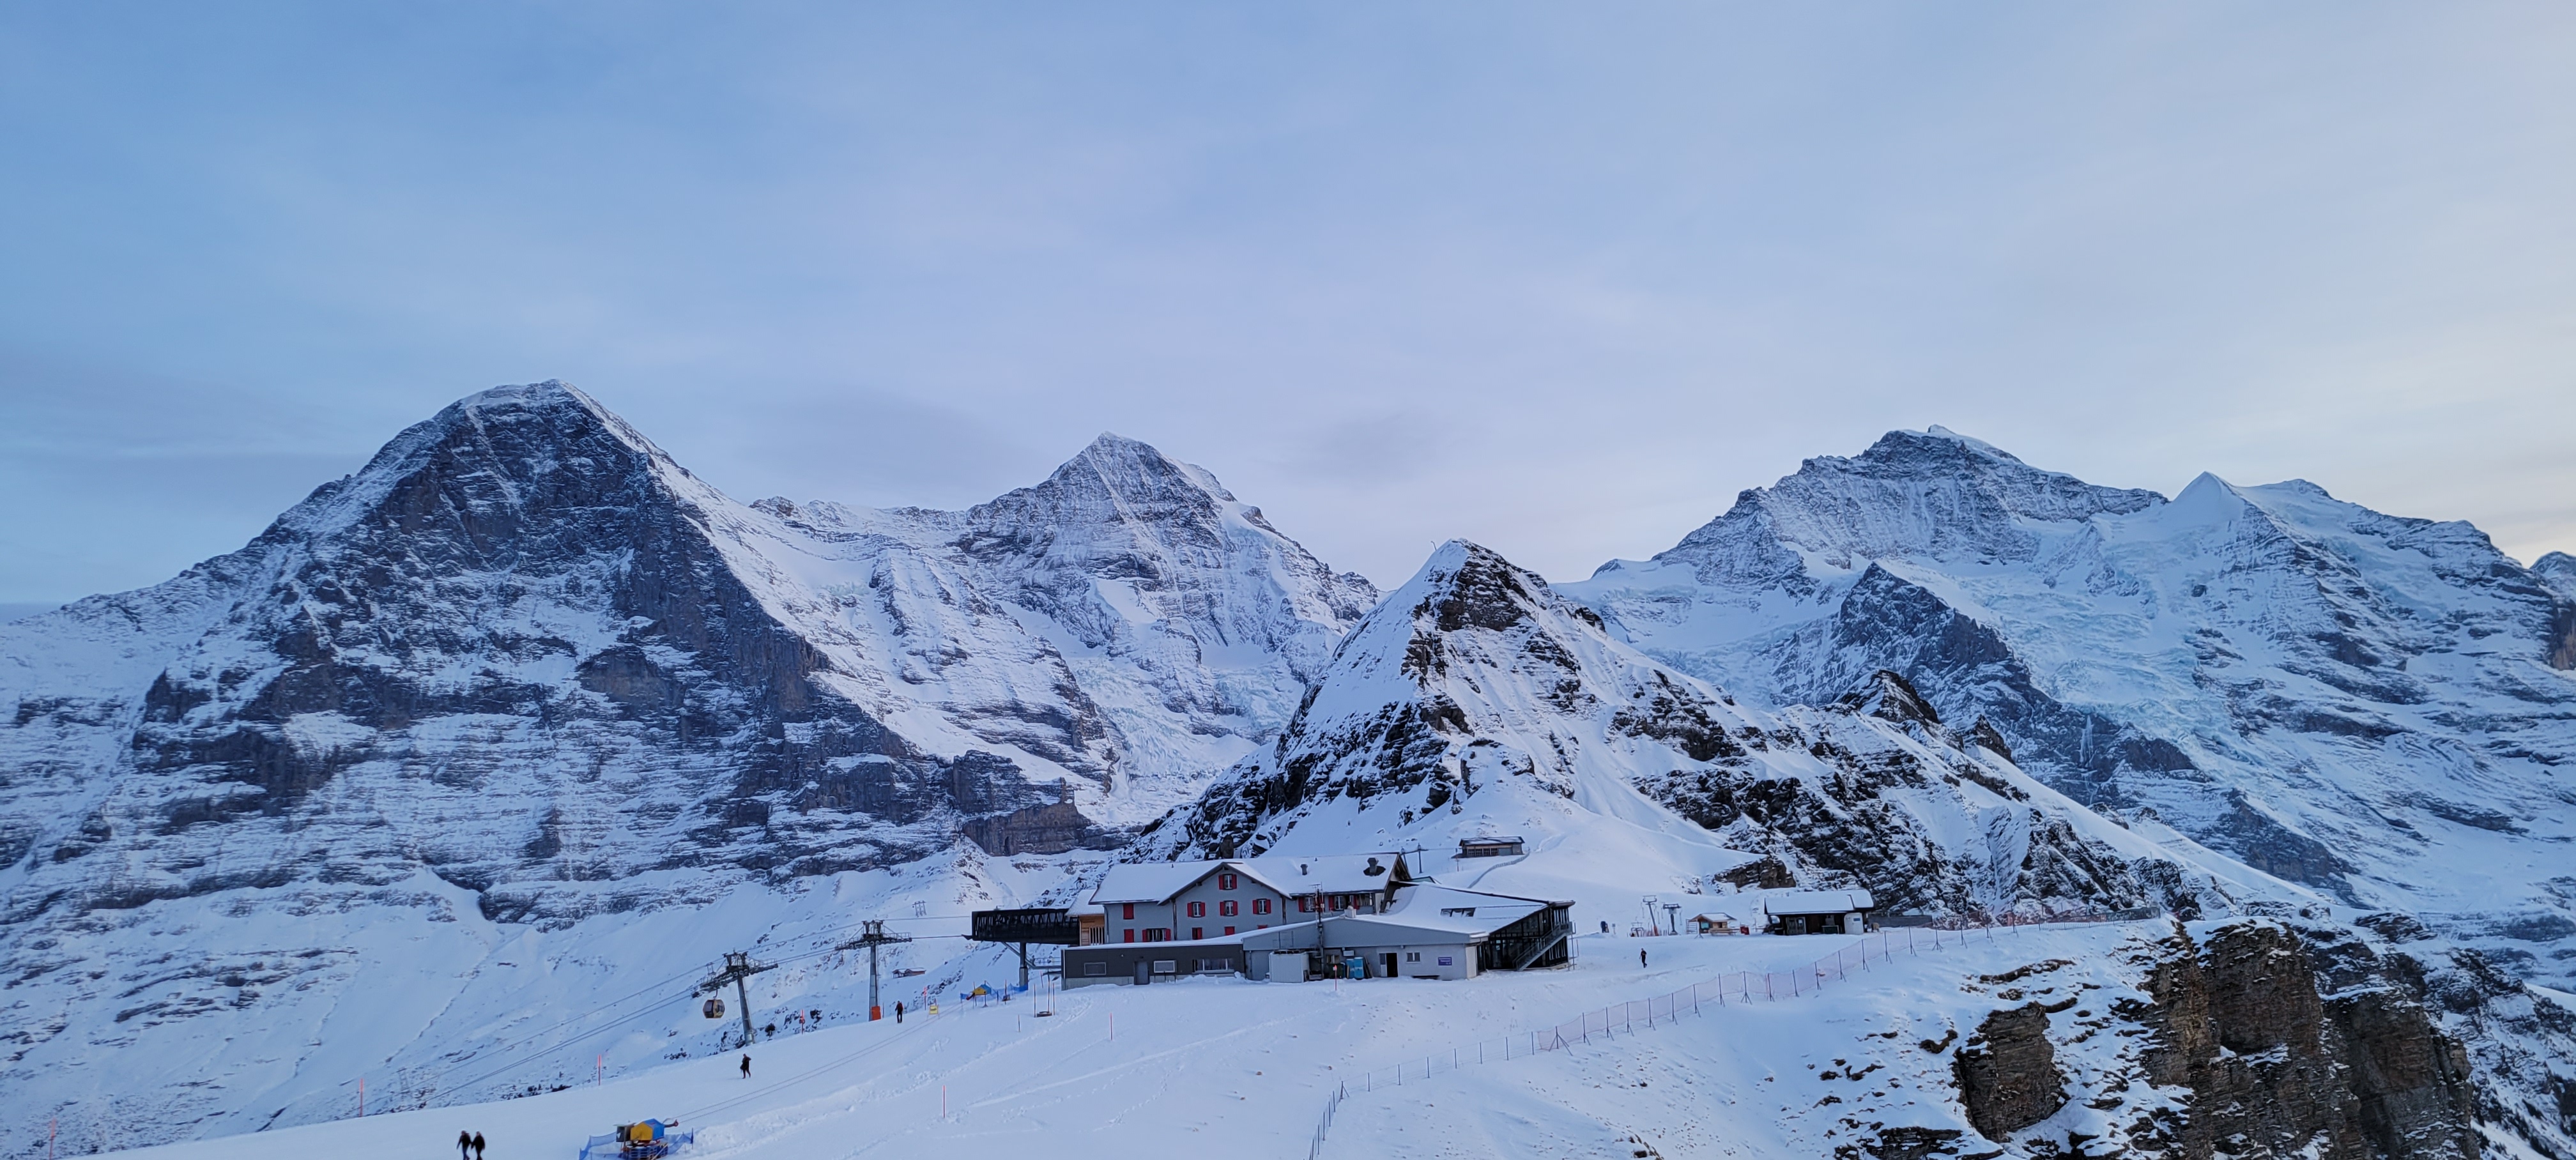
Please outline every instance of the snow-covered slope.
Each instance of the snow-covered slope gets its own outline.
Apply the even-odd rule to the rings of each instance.
[[[1951,721],[1986,721],[2023,767],[2077,800],[2131,817],[2141,810],[2244,863],[2368,908],[2406,909],[2539,980],[2576,983],[2576,789],[2563,772],[2576,760],[2576,606],[2564,557],[2522,569],[2470,525],[2390,517],[2335,499],[2304,481],[2243,488],[2204,474],[2170,502],[2150,492],[2102,488],[2031,467],[1986,444],[1938,429],[1890,434],[1857,458],[1816,458],[1647,562],[1617,561],[1564,590],[1597,611],[1617,639],[1766,706],[1827,703],[1872,670],[1899,672]]]
[[[1282,736],[1145,840],[1164,852],[1424,848],[1436,873],[1459,837],[1512,833],[1530,842],[1532,863],[1482,873],[1483,887],[1581,900],[1616,916],[1634,912],[1640,894],[1721,892],[1789,884],[1870,887],[1890,910],[1956,913],[2153,904],[2194,912],[2243,896],[2300,892],[2210,857],[2168,830],[2135,834],[2024,776],[2002,753],[1957,739],[1893,675],[1871,675],[1840,705],[1756,711],[1609,638],[1595,615],[1485,548],[1452,541],[1351,633]]]
[[[1162,813],[1286,721],[1308,673],[1376,596],[1363,579],[1334,575],[1200,470],[1107,435],[1044,483],[962,513],[734,503],[579,391],[549,383],[479,393],[400,435],[357,474],[317,490],[248,546],[164,583],[0,627],[0,1018],[0,1104],[34,1113],[118,1091],[149,1130],[180,1136],[297,1121],[353,1069],[396,1058],[432,1070],[547,1009],[542,985],[518,1008],[469,999],[504,957],[560,962],[666,908],[809,920],[849,876],[946,865],[933,894],[1015,898],[1022,873],[994,856],[1051,865],[1122,841],[1122,828]],[[340,1004],[387,985],[407,996],[400,1010]],[[557,977],[615,987],[626,969],[602,963]]]
[[[2291,923],[2243,919],[2178,926],[2163,919],[1888,938],[1635,938],[1586,932],[1565,969],[1492,973],[1467,983],[1398,979],[1295,984],[1206,979],[1141,987],[1095,987],[1005,1004],[945,1004],[939,1015],[855,1025],[839,1018],[756,1045],[748,1081],[731,1054],[678,1060],[505,1103],[436,1107],[153,1149],[136,1160],[319,1160],[354,1155],[439,1160],[461,1126],[484,1132],[496,1156],[565,1156],[611,1123],[672,1116],[696,1138],[681,1160],[840,1160],[849,1156],[1102,1160],[1224,1151],[1262,1157],[1307,1155],[1328,1102],[1337,1109],[1315,1154],[1350,1157],[2013,1157],[2124,1156],[2138,1159],[2456,1157],[2474,1132],[2456,1044],[2434,1030],[2447,1013],[2412,1000],[2385,943]],[[62,1138],[74,1155],[124,1126],[83,1122]],[[2530,1156],[2492,1123],[2484,1156]],[[2565,1009],[2525,993],[2513,1005],[2564,1022]],[[1780,995],[1728,984],[1740,971],[1767,975]],[[988,953],[963,978],[998,978]],[[1809,964],[1838,955],[1820,980]]]

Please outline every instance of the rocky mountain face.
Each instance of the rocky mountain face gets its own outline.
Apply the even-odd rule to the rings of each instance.
[[[577,390],[550,382],[477,394],[402,433],[357,474],[319,489],[247,546],[148,590],[90,599],[0,630],[0,1038],[10,1059],[0,1101],[27,1111],[78,1096],[80,1068],[110,1048],[129,1061],[175,1055],[197,1070],[148,1113],[175,1135],[310,1097],[313,1044],[234,1041],[234,1016],[292,1031],[330,1021],[333,1001],[418,968],[447,997],[508,928],[558,932],[758,890],[783,898],[832,875],[910,867],[973,842],[969,857],[1112,847],[1285,723],[1309,677],[1377,596],[1364,579],[1332,573],[1201,471],[1107,435],[1043,483],[960,513],[732,501]],[[335,1036],[331,1050],[424,1048],[463,1037],[427,997],[416,1023]],[[435,953],[376,940],[412,927]],[[484,934],[456,938],[420,924],[462,921]]]
[[[1648,561],[1616,561],[1563,590],[1595,611],[1613,637],[1763,707],[1828,704],[1881,668],[1901,675],[1944,719],[1994,737],[2021,767],[2071,798],[2137,826],[2168,826],[2249,866],[2355,908],[2401,910],[2535,979],[2576,986],[2576,880],[2569,877],[2576,795],[2564,772],[2576,759],[2575,564],[2558,555],[2525,570],[2466,524],[2395,518],[2342,502],[2303,482],[2244,488],[2204,475],[2172,500],[2036,469],[1986,444],[1938,429],[1890,434],[1857,458],[1815,458]]]
[[[2481,1155],[2480,1090],[2461,1040],[2444,1031],[2438,1012],[2419,1001],[2421,964],[2358,931],[2297,920],[2238,919],[2173,926],[2170,937],[2136,941],[2120,962],[2088,964],[2053,958],[1973,979],[1970,1006],[1988,1008],[1961,1039],[1921,1040],[1920,1050],[1949,1055],[1959,1100],[1982,1144],[1956,1131],[1916,1131],[1847,1150],[1849,1154],[2099,1156],[2208,1160],[2212,1157],[2453,1158]],[[2093,1130],[2067,1129],[2058,1113],[2073,1104]]]
[[[2226,907],[2232,885],[2213,876],[2186,841],[2159,844],[2093,814],[2021,773],[2002,752],[1959,740],[1895,674],[1874,674],[1836,705],[1757,711],[1608,637],[1598,616],[1485,548],[1452,541],[1350,633],[1281,736],[1144,839],[1163,854],[1322,848],[1361,840],[1433,848],[1471,832],[1515,832],[1544,850],[1606,816],[1635,829],[1638,849],[1660,850],[1659,874],[1694,864],[1713,888],[1799,884],[1872,888],[1889,908],[1952,914],[2070,906]],[[1614,904],[1619,914],[1633,908],[1633,879]],[[1696,864],[1688,842],[1718,848]]]

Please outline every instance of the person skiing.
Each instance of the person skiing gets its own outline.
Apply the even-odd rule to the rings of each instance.
[[[1639,952],[1640,964],[1641,968],[1647,967],[1648,958],[1647,951],[1641,947]]]
[[[472,1146],[472,1137],[470,1131],[460,1131],[458,1141],[460,1160],[468,1160],[469,1153]]]
[[[482,1160],[486,1145],[484,1136],[478,1131],[472,1135],[471,1142],[477,1160]]]
[[[742,1077],[747,1080],[750,1076],[751,1068],[751,1063],[749,1055],[745,1054],[741,1057],[740,1068]]]
[[[899,1001],[896,1005],[897,1021],[899,1025],[903,1022],[905,1013],[905,1006],[903,1002]]]

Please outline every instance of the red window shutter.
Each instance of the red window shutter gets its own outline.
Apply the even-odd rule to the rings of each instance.
[[[1191,937],[1194,941],[1203,938],[1203,928],[1193,927]]]
[[[1223,928],[1223,934],[1230,936],[1236,934],[1236,928],[1232,926],[1227,926]]]
[[[1132,943],[1136,942],[1136,931],[1132,928],[1128,928],[1123,931],[1123,942]]]
[[[1131,903],[1122,904],[1122,919],[1131,920],[1135,918],[1135,904]]]

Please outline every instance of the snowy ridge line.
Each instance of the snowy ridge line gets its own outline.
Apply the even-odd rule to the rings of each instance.
[[[2060,915],[2042,920],[1997,921],[1964,928],[1909,927],[1897,932],[1881,931],[1795,970],[1780,972],[1736,972],[1645,999],[1633,1000],[1591,1011],[1553,1027],[1453,1047],[1448,1062],[1429,1054],[1418,1069],[1410,1061],[1361,1074],[1363,1092],[1373,1091],[1376,1079],[1391,1074],[1390,1086],[1401,1086],[1409,1074],[1418,1081],[1446,1071],[1567,1049],[1589,1041],[1591,1037],[1672,1021],[1683,1014],[1699,1014],[1704,1002],[1724,1006],[1732,994],[1737,1002],[1776,1001],[1814,994],[1826,981],[1846,979],[1853,966],[1865,969],[1872,958],[1887,959],[1898,949],[1913,954],[1946,949],[1981,933],[1991,942],[1997,929],[2017,931],[2027,927],[2144,921],[2132,911],[2083,915]]]

